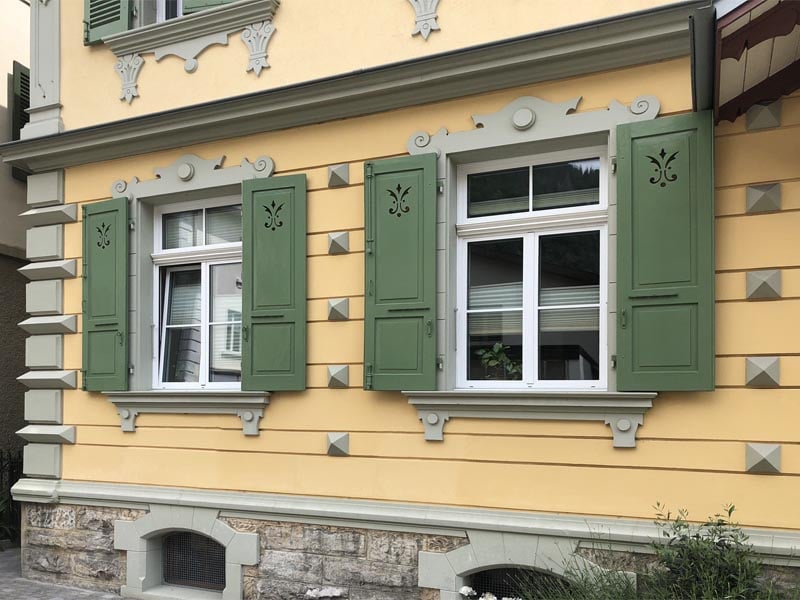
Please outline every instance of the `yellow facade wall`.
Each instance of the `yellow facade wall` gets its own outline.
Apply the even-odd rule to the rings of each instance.
[[[73,129],[242,94],[255,92],[431,55],[517,36],[539,32],[670,4],[670,0],[572,0],[568,12],[560,0],[503,0],[501,9],[494,3],[481,0],[463,0],[441,3],[438,12],[441,30],[432,34],[427,41],[412,34],[416,14],[406,1],[349,0],[345,7],[330,0],[286,0],[277,12],[274,23],[276,29],[268,48],[269,67],[259,77],[245,71],[249,54],[238,33],[229,36],[228,46],[212,46],[200,54],[198,71],[190,75],[185,72],[183,59],[170,55],[156,63],[153,54],[147,54],[138,78],[140,96],[130,104],[120,100],[120,80],[114,68],[117,59],[108,47],[101,44],[89,47],[83,45],[83,3],[78,0],[61,3],[61,85],[62,117],[67,129]]]
[[[605,107],[614,98],[626,103],[642,93],[659,96],[665,115],[691,109],[689,61],[682,59],[357,118],[66,169],[66,202],[91,202],[108,197],[111,184],[118,179],[149,178],[154,168],[169,164],[188,151],[207,159],[225,154],[229,165],[264,154],[273,156],[279,174],[308,173],[308,292],[308,391],[273,394],[257,437],[244,437],[237,417],[217,415],[140,415],[135,433],[122,433],[115,409],[103,395],[72,390],[64,393],[64,421],[77,427],[77,445],[63,447],[63,478],[68,479],[326,496],[612,516],[651,518],[656,501],[687,509],[700,520],[730,502],[737,503],[737,516],[744,525],[800,529],[795,506],[800,486],[800,354],[795,350],[800,334],[800,266],[795,235],[800,194],[800,169],[796,160],[800,126],[800,95],[784,100],[784,126],[768,131],[746,133],[742,121],[719,127],[717,138],[717,392],[661,394],[645,417],[635,449],[613,449],[609,427],[597,422],[520,421],[455,419],[447,424],[444,442],[426,442],[416,411],[401,394],[361,390],[363,346],[363,161],[404,154],[406,141],[415,130],[470,130],[472,114],[494,112],[522,94],[559,102],[582,94],[581,111]],[[784,210],[777,214],[747,215],[744,209],[745,186],[766,181],[764,172],[784,182]],[[782,388],[760,390],[744,388],[744,357],[753,354],[782,355]],[[783,443],[783,472],[776,476],[747,475],[743,470],[746,442]],[[767,302],[745,301],[746,269],[782,267],[785,298]],[[335,458],[325,455],[325,432],[351,432],[351,458]],[[345,296],[351,299],[351,321],[334,323],[325,320],[325,300]],[[351,255],[327,256],[325,232],[351,230]],[[326,189],[326,166],[350,162],[352,180],[348,188]],[[326,389],[326,364],[351,364],[349,389]],[[78,279],[65,281],[65,311],[79,314],[81,290]],[[80,367],[80,335],[65,335],[65,360],[69,369]],[[66,256],[80,257],[80,223],[65,227]],[[745,158],[756,147],[760,155],[752,163]]]

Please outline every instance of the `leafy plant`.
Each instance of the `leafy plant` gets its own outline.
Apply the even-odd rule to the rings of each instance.
[[[12,485],[21,477],[22,469],[22,458],[20,452],[0,451],[0,539],[9,539],[15,543],[19,541],[20,531],[20,511],[19,504],[13,501],[10,490]]]
[[[497,342],[489,348],[479,349],[475,353],[480,359],[485,371],[485,379],[518,380],[522,378],[522,368],[520,362],[516,361],[508,355],[508,350],[510,350],[510,346]]]

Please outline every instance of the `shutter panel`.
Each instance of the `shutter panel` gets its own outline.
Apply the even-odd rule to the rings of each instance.
[[[102,37],[128,30],[131,26],[131,0],[84,0],[84,44],[93,44],[101,42]]]
[[[182,11],[183,15],[189,15],[206,9],[215,7],[230,3],[235,0],[183,0]]]
[[[129,257],[128,200],[123,197],[84,206],[83,214],[83,386],[85,390],[100,391],[125,391],[128,386],[128,272]]]
[[[436,159],[435,153],[365,163],[366,276],[365,305],[365,389],[386,390],[434,390],[436,386]]]
[[[243,181],[243,217],[242,364],[242,390],[268,391],[305,389],[306,368],[306,181],[305,174]]]
[[[30,69],[15,61],[13,63],[12,88],[13,94],[9,104],[11,116],[11,140],[17,140],[21,139],[21,130],[29,121],[30,117],[27,111],[30,105]],[[27,182],[27,174],[24,170],[17,167],[12,167],[12,177],[20,181]]]
[[[714,388],[713,126],[711,112],[702,112],[619,126],[617,135],[618,151],[618,389],[627,391],[710,390]]]

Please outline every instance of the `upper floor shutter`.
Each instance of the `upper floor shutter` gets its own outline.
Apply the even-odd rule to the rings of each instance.
[[[184,15],[188,15],[210,8],[219,6],[230,3],[235,0],[183,0],[182,10]]]
[[[83,389],[97,391],[125,391],[128,386],[128,274],[129,254],[128,201],[125,197],[86,205],[83,210]]]
[[[436,382],[436,154],[426,154],[365,163],[365,226],[366,230],[365,287],[365,389],[388,390],[434,390]]]
[[[30,69],[14,60],[13,64],[12,83],[12,96],[9,103],[11,118],[11,140],[17,140],[21,139],[21,130],[29,121],[30,117],[27,111],[30,105]],[[21,181],[27,181],[27,173],[23,170],[14,166],[12,169],[12,176]]]
[[[305,174],[243,181],[242,187],[243,237],[242,276],[242,389],[265,391],[306,389],[306,181]]]
[[[618,290],[618,389],[626,391],[709,390],[714,389],[714,340],[713,129],[711,112],[701,112],[624,125],[617,129],[618,157]]]
[[[84,0],[84,44],[92,44],[100,42],[104,36],[126,31],[131,27],[131,17],[132,13],[131,0]]]

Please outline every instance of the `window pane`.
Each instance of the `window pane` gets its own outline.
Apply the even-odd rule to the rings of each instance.
[[[241,323],[231,323],[230,324],[214,325],[210,327],[210,336],[211,344],[210,351],[209,382],[236,382],[241,381]]]
[[[164,365],[163,372],[165,382],[178,382],[195,383],[199,382],[201,354],[201,329],[197,327],[166,328],[165,333]]]
[[[467,180],[468,206],[468,217],[476,217],[521,212],[527,212],[529,208],[529,167],[520,168],[468,175]]]
[[[166,249],[190,247],[202,244],[201,230],[202,228],[202,210],[194,210],[168,214],[163,216],[163,248]]]
[[[206,214],[206,244],[214,244],[230,242],[238,242],[242,241],[242,212],[241,205],[230,206],[207,209]]]
[[[468,336],[469,340],[468,379],[473,380],[520,380],[522,376],[522,311],[509,311],[505,312],[475,313],[468,315]]]
[[[210,266],[211,284],[211,295],[210,318],[211,322],[225,322],[233,320],[241,320],[241,308],[242,304],[241,295],[242,282],[241,277],[241,263],[230,263],[232,264],[214,265]],[[232,319],[231,314],[239,315]]]
[[[541,236],[540,240],[539,301],[540,306],[549,306],[579,304],[599,304],[600,260],[599,231]]]
[[[199,268],[191,270],[171,271],[169,281],[170,288],[169,293],[169,301],[167,325],[183,325],[201,323],[201,273]]]
[[[533,166],[533,210],[541,210],[595,204],[599,204],[599,185],[600,163],[598,158],[584,160],[564,162],[537,166]]]
[[[539,379],[544,380],[599,380],[599,308],[539,310]]]
[[[521,307],[523,292],[523,241],[520,237],[513,239],[470,243],[468,247],[468,274],[469,280],[468,309],[479,309],[513,307]]]
[[[165,19],[172,19],[178,17],[178,10],[179,0],[164,0],[165,4]]]

